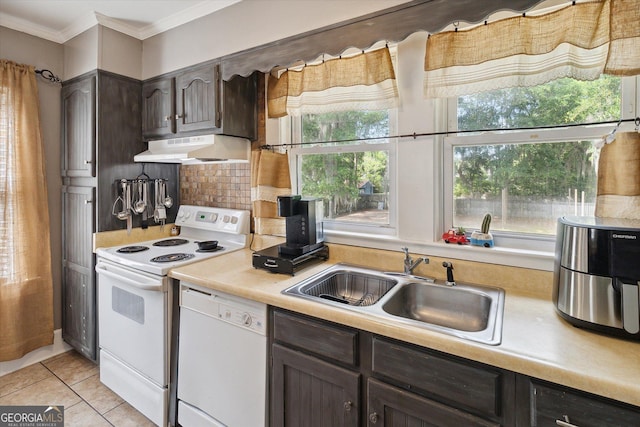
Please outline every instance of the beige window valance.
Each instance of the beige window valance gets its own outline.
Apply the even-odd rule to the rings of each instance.
[[[537,85],[563,77],[570,77],[582,80],[595,80],[603,73],[622,76],[640,74],[640,0],[604,0],[571,5],[555,11],[538,16],[526,15],[501,20],[465,30],[444,32],[430,36],[427,42],[425,61],[425,96],[429,98],[450,97],[509,87]]]
[[[282,117],[288,114],[295,116],[312,113],[322,113],[332,111],[365,110],[374,110],[394,108],[398,103],[398,93],[393,65],[389,50],[387,47],[345,58],[339,58],[328,60],[316,65],[305,66],[300,70],[288,69],[279,78],[269,75],[267,95],[268,115],[272,118]]]

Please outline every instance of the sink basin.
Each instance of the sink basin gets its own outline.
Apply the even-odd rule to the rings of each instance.
[[[448,286],[442,281],[393,273],[385,273],[372,269],[343,264],[337,264],[283,291],[284,294],[297,296],[320,303],[354,311],[400,324],[439,332],[465,339],[491,345],[497,345],[501,343],[502,317],[504,309],[504,290],[497,288],[458,283],[454,286]]]
[[[382,307],[384,311],[392,315],[445,327],[459,330],[476,332],[486,329],[489,322],[489,317],[491,309],[492,298],[487,294],[457,287],[449,287],[438,285],[429,285],[417,283],[409,283],[388,299]]]
[[[285,293],[312,298],[345,305],[358,307],[369,306],[375,303],[393,287],[397,284],[397,280],[392,279],[378,273],[361,269],[357,267],[338,267],[301,283],[285,291]]]

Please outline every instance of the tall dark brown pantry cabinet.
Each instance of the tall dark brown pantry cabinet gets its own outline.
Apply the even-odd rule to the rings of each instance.
[[[62,136],[62,222],[62,335],[64,340],[89,359],[96,360],[98,343],[97,338],[96,288],[94,268],[93,232],[123,229],[125,224],[112,215],[112,205],[117,194],[116,180],[123,178],[134,178],[141,173],[142,166],[133,162],[134,155],[147,149],[141,134],[141,81],[99,70],[97,70],[64,82],[61,96]],[[177,197],[178,165],[154,164],[146,166],[145,172],[152,177],[160,177],[169,179],[171,193]]]

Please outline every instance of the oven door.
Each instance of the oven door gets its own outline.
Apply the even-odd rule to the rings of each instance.
[[[167,387],[168,381],[169,333],[170,329],[169,306],[171,288],[169,277],[150,274],[119,265],[99,258],[96,267],[98,278],[99,344],[101,349],[161,387]]]

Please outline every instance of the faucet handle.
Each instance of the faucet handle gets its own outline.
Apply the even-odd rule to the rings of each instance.
[[[409,255],[409,251],[408,247],[402,247],[401,249],[407,257]]]

